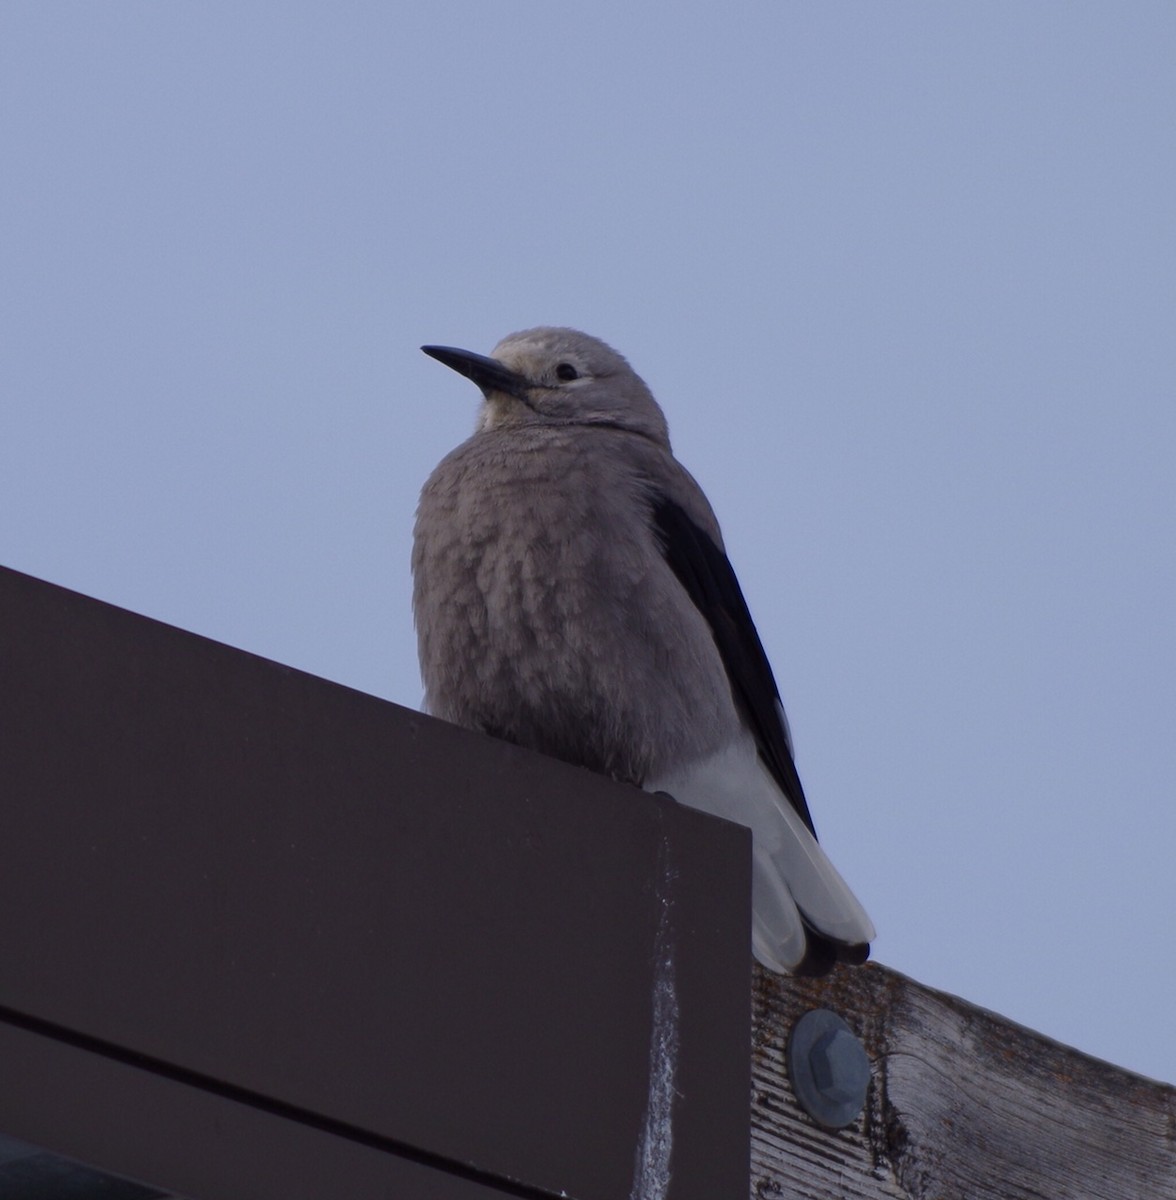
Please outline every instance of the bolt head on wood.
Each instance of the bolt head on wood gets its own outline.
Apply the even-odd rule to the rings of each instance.
[[[855,1121],[863,1109],[870,1080],[870,1063],[864,1047],[843,1019],[832,1011],[821,1009],[805,1013],[793,1028],[788,1044],[788,1069],[794,1092],[803,1110],[821,1127],[828,1130],[842,1129]]]

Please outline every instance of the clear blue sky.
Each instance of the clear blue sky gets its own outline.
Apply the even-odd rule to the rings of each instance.
[[[1121,1065],[1176,1081],[1171,1012],[1176,983],[1176,364],[1176,7],[1169,3],[805,4],[457,3],[13,3],[0,9],[0,563],[408,705],[420,703],[407,564],[415,497],[432,465],[471,429],[477,392],[416,349],[424,341],[488,350],[503,333],[537,324],[575,324],[621,348],[664,402],[679,455],[709,491],[784,694],[819,832],[879,925],[878,960]]]

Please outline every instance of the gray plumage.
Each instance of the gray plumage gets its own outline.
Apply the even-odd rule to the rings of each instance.
[[[444,346],[423,349],[477,383],[485,396],[474,435],[444,458],[422,489],[413,550],[414,608],[427,710],[439,717],[510,740],[748,825],[753,831],[753,949],[773,969],[819,973],[837,961],[863,962],[875,932],[865,913],[816,842],[775,682],[725,553],[717,520],[697,483],[673,457],[663,411],[624,358],[599,340],[570,329],[541,328],[510,335],[488,357]]]

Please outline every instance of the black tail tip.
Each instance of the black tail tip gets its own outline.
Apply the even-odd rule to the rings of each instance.
[[[797,977],[818,978],[828,975],[839,963],[851,966],[859,966],[865,963],[870,955],[870,943],[848,944],[838,943],[809,931],[805,956],[791,972]]]

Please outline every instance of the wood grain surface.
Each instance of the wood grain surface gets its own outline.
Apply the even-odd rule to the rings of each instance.
[[[752,1196],[860,1200],[898,1197],[913,1200],[1176,1200],[1176,1089],[1096,1060],[947,994],[924,987],[884,967],[874,965],[839,970],[825,980],[791,980],[755,967],[753,994]],[[785,1047],[792,1025],[806,1010],[830,1008],[844,1018],[864,1042],[872,1065],[872,1081],[864,1114],[850,1128],[831,1134],[820,1129],[799,1109],[786,1074]]]

